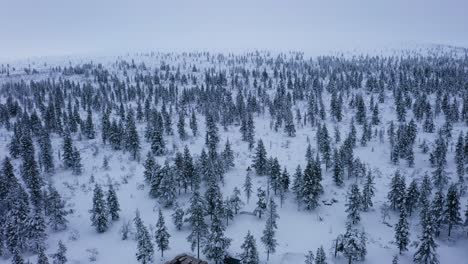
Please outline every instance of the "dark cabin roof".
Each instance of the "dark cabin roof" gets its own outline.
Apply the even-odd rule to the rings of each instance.
[[[165,263],[166,264],[208,264],[208,262],[189,256],[186,254],[182,254],[177,256],[172,260]]]

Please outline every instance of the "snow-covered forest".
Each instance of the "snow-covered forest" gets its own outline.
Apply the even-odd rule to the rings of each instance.
[[[77,263],[165,263],[184,253],[211,263],[343,264],[348,263],[468,263],[468,193],[466,176],[468,160],[468,50],[442,47],[426,47],[378,55],[363,53],[309,56],[299,52],[275,53],[260,51],[233,54],[201,52],[171,53],[152,52],[113,56],[41,58],[0,64],[0,263],[72,264]]]

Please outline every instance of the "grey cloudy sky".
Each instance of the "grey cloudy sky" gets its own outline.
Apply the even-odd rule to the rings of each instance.
[[[110,53],[147,50],[200,50],[237,51],[247,49],[298,50],[308,51],[352,47],[370,47],[405,42],[447,44],[468,47],[468,0],[462,0],[387,0],[334,1],[264,0],[236,0],[232,1],[212,0],[121,1],[117,0],[0,0],[0,58],[21,58],[33,56],[63,55],[93,53]]]

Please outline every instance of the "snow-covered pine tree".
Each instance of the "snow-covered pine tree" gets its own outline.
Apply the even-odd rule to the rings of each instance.
[[[197,258],[201,257],[200,256],[200,247],[204,245],[207,237],[208,232],[208,228],[205,222],[204,217],[205,212],[204,211],[205,206],[204,201],[197,190],[195,190],[190,200],[190,205],[188,211],[186,212],[187,217],[185,221],[189,223],[191,231],[187,239],[191,244],[191,250],[194,251],[197,247]]]
[[[105,232],[108,228],[109,226],[108,211],[105,200],[103,191],[102,190],[100,185],[96,184],[94,189],[93,200],[93,206],[91,210],[90,210],[92,226],[94,226],[95,227],[97,232],[101,233]]]
[[[45,131],[41,133],[41,134],[39,142],[40,149],[39,156],[40,164],[41,164],[44,171],[44,172],[49,173],[53,173],[54,171],[54,161],[52,152],[52,147],[51,143],[50,136],[47,131]]]
[[[269,168],[270,180],[270,185],[272,188],[276,196],[278,190],[281,188],[281,167],[277,158],[274,158],[270,164]]]
[[[333,177],[334,183],[338,186],[342,186],[344,182],[344,165],[341,156],[338,151],[339,150],[335,148],[334,150],[333,157]]]
[[[230,201],[233,207],[235,215],[236,214],[238,214],[239,210],[245,205],[243,201],[242,201],[240,197],[241,193],[240,191],[236,186],[233,191],[233,193],[230,198]]]
[[[265,175],[267,172],[267,154],[262,139],[258,139],[257,146],[255,155],[252,166],[256,171],[258,175]]]
[[[266,194],[264,190],[259,187],[257,190],[257,194],[258,200],[256,204],[257,205],[254,211],[255,214],[259,216],[260,219],[262,215],[262,214],[266,209],[267,206],[266,201]]]
[[[195,138],[198,134],[197,117],[196,119],[195,111],[192,111],[191,115],[190,122],[189,124],[192,131],[194,137],[195,135]]]
[[[308,264],[314,264],[315,262],[315,256],[313,252],[314,251],[308,251],[308,253],[306,255],[305,262],[303,263]]]
[[[135,160],[139,160],[140,154],[140,148],[141,150],[140,142],[135,122],[134,114],[133,110],[129,110],[131,111],[128,111],[127,117],[125,121],[125,127],[124,142],[125,150],[129,151],[131,154],[133,159]]]
[[[11,264],[25,264],[24,260],[20,254],[20,253],[17,249],[14,253],[13,251],[13,255]]]
[[[95,130],[93,122],[92,112],[90,106],[87,111],[87,117],[85,123],[83,124],[84,126],[82,130],[85,135],[88,139],[94,139],[95,137]]]
[[[267,261],[269,261],[269,255],[275,253],[276,251],[276,247],[278,244],[275,237],[277,226],[277,222],[276,222],[279,217],[277,213],[277,206],[272,198],[271,198],[269,202],[268,207],[267,218],[265,228],[263,232],[263,236],[261,238],[262,243],[264,244],[267,252]]]
[[[259,264],[259,259],[257,247],[255,238],[253,236],[250,232],[250,230],[249,230],[246,236],[242,245],[241,246],[242,252],[240,256],[241,263],[244,264]]]
[[[398,222],[395,227],[395,240],[401,255],[403,251],[408,251],[409,239],[409,226],[407,218],[407,214],[404,206],[400,211],[399,221]]]
[[[420,193],[419,192],[419,188],[416,180],[414,178],[408,187],[406,193],[405,201],[405,205],[406,209],[409,214],[409,216],[411,216],[414,209],[417,205],[419,198]]]
[[[37,264],[49,264],[49,260],[46,254],[45,253],[45,249],[43,248],[42,247],[39,251],[37,260]]]
[[[28,248],[36,253],[40,252],[41,248],[45,248],[45,241],[47,237],[46,230],[46,225],[43,214],[40,210],[36,210],[32,216],[28,218],[27,229]]]
[[[183,161],[184,159],[183,166],[183,177],[185,182],[189,183],[190,188],[192,191],[199,188],[200,181],[199,177],[200,176],[196,174],[195,168],[192,157],[189,150],[187,146],[184,147]]]
[[[248,204],[251,196],[252,190],[252,181],[250,173],[250,167],[248,167],[245,179],[243,186],[243,189],[246,195],[247,201]]]
[[[303,176],[302,170],[300,165],[299,164],[296,168],[296,170],[294,176],[292,188],[294,195],[295,193],[295,198],[299,206],[303,198],[302,196],[302,192]]]
[[[64,264],[68,261],[66,255],[67,249],[66,247],[61,240],[59,240],[58,245],[58,249],[56,253],[52,255],[53,263],[54,264]]]
[[[359,188],[357,184],[352,184],[348,193],[347,196],[346,211],[348,214],[347,218],[353,225],[359,222],[360,220],[360,211],[362,208],[362,197],[360,193]]]
[[[445,208],[446,206],[444,197],[443,193],[439,191],[435,193],[430,209],[430,213],[432,217],[432,223],[431,221],[433,233],[437,238],[440,234],[440,230],[442,226],[444,219],[444,213],[446,209]],[[423,209],[422,209],[420,214],[421,218],[421,225],[424,220],[425,214],[428,212],[424,211],[426,205],[423,205]]]
[[[348,224],[347,226],[347,230],[343,237],[342,246],[343,255],[348,259],[348,263],[350,264],[354,261],[359,260],[364,260],[366,253],[367,255],[366,242],[366,236],[364,231],[359,232],[359,231]]]
[[[151,140],[151,149],[154,155],[159,156],[163,155],[165,153],[166,149],[166,147],[162,132],[158,131],[156,131],[152,137]]]
[[[455,184],[451,184],[447,192],[446,201],[446,205],[444,213],[444,220],[448,225],[448,236],[452,235],[451,234],[451,231],[453,227],[462,223],[462,221],[460,213],[460,200],[457,187]]]
[[[66,217],[68,213],[65,209],[65,203],[58,192],[52,184],[49,184],[47,193],[46,202],[47,206],[45,212],[49,219],[49,224],[54,231],[64,230],[67,226],[68,221],[67,221]]]
[[[375,195],[376,188],[375,187],[374,178],[370,170],[369,170],[367,174],[366,181],[364,185],[362,197],[362,203],[363,209],[364,211],[368,211],[373,205],[372,199]]]
[[[135,218],[134,217],[134,222],[136,230],[136,234],[137,248],[136,257],[137,261],[143,264],[149,264],[153,263],[154,249],[153,243],[152,243],[150,234],[147,228],[144,224],[140,217],[138,210],[137,210]]]
[[[420,242],[416,251],[413,257],[414,263],[421,264],[439,264],[437,253],[436,254],[437,245],[434,240],[434,232],[432,224],[432,217],[429,212],[429,208],[424,208],[421,210],[427,212],[423,214],[423,218],[421,223],[423,231],[420,237]]]
[[[228,198],[226,198],[222,203],[222,209],[223,209],[222,213],[223,215],[226,219],[226,226],[230,225],[229,224],[229,220],[233,220],[234,216],[234,208],[232,203],[230,199]]]
[[[244,139],[248,142],[248,146],[249,150],[253,149],[255,142],[255,124],[254,122],[252,113],[249,112],[248,115],[246,125],[246,139]]]
[[[225,228],[222,222],[222,213],[223,215],[222,203],[217,203],[212,219],[210,230],[204,247],[203,252],[207,258],[213,260],[217,264],[222,263],[227,249],[228,249],[231,243],[231,239],[227,238],[224,233]]]
[[[163,255],[164,251],[169,249],[169,241],[170,235],[167,230],[164,219],[161,209],[159,209],[158,222],[157,220],[155,235],[156,244],[158,248],[161,252],[161,257],[163,257]]]
[[[75,175],[80,175],[82,172],[82,168],[81,157],[79,151],[74,146],[72,157],[73,157],[72,172]]]
[[[185,130],[185,115],[183,111],[180,111],[177,125],[177,129],[179,136],[181,140],[185,140],[187,136],[187,134]]]
[[[234,154],[231,148],[231,143],[230,145],[229,139],[227,139],[224,150],[223,149],[222,156],[224,167],[224,169],[227,170],[233,167],[234,167]]]
[[[119,218],[120,205],[118,200],[116,192],[113,186],[113,184],[110,184],[109,187],[107,194],[106,201],[107,199],[107,207],[109,211],[109,214],[111,218],[113,221],[117,221]]]
[[[387,196],[391,205],[394,210],[397,209],[401,209],[404,205],[404,204],[406,193],[405,179],[404,178],[400,173],[399,171],[396,171],[391,181],[390,191],[389,192]]]
[[[455,162],[457,167],[456,169],[458,177],[458,181],[460,185],[464,185],[464,177],[466,169],[465,166],[465,158],[466,160],[464,149],[464,138],[462,132],[460,132],[457,142],[456,147]]]
[[[211,153],[215,153],[216,152],[219,141],[218,127],[212,115],[207,113],[206,118],[206,141],[205,143],[209,151],[207,152]]]
[[[185,214],[184,210],[181,208],[176,204],[174,210],[173,214],[171,215],[172,217],[173,222],[177,229],[177,230],[181,230],[183,225],[184,218],[184,214]]]
[[[165,207],[171,207],[176,200],[177,190],[176,191],[177,182],[176,182],[174,169],[170,166],[168,160],[163,167],[160,172],[160,183],[157,190],[158,195],[157,196],[161,204]]]
[[[319,166],[316,161],[309,161],[304,171],[303,176],[303,180],[302,193],[303,201],[308,211],[309,210],[313,210],[319,205],[318,201],[319,197],[323,192],[323,188],[321,184],[322,177],[321,174],[321,170]]]
[[[315,260],[314,264],[327,264],[326,258],[326,254],[323,248],[323,246],[320,246],[317,250],[315,258]]]

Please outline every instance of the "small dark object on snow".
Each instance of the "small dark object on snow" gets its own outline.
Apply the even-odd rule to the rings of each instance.
[[[240,260],[229,256],[224,259],[224,264],[240,264],[241,262]]]
[[[165,263],[166,264],[208,264],[208,262],[204,261],[201,260],[194,257],[189,256],[186,254],[182,254],[177,256],[172,260]]]

